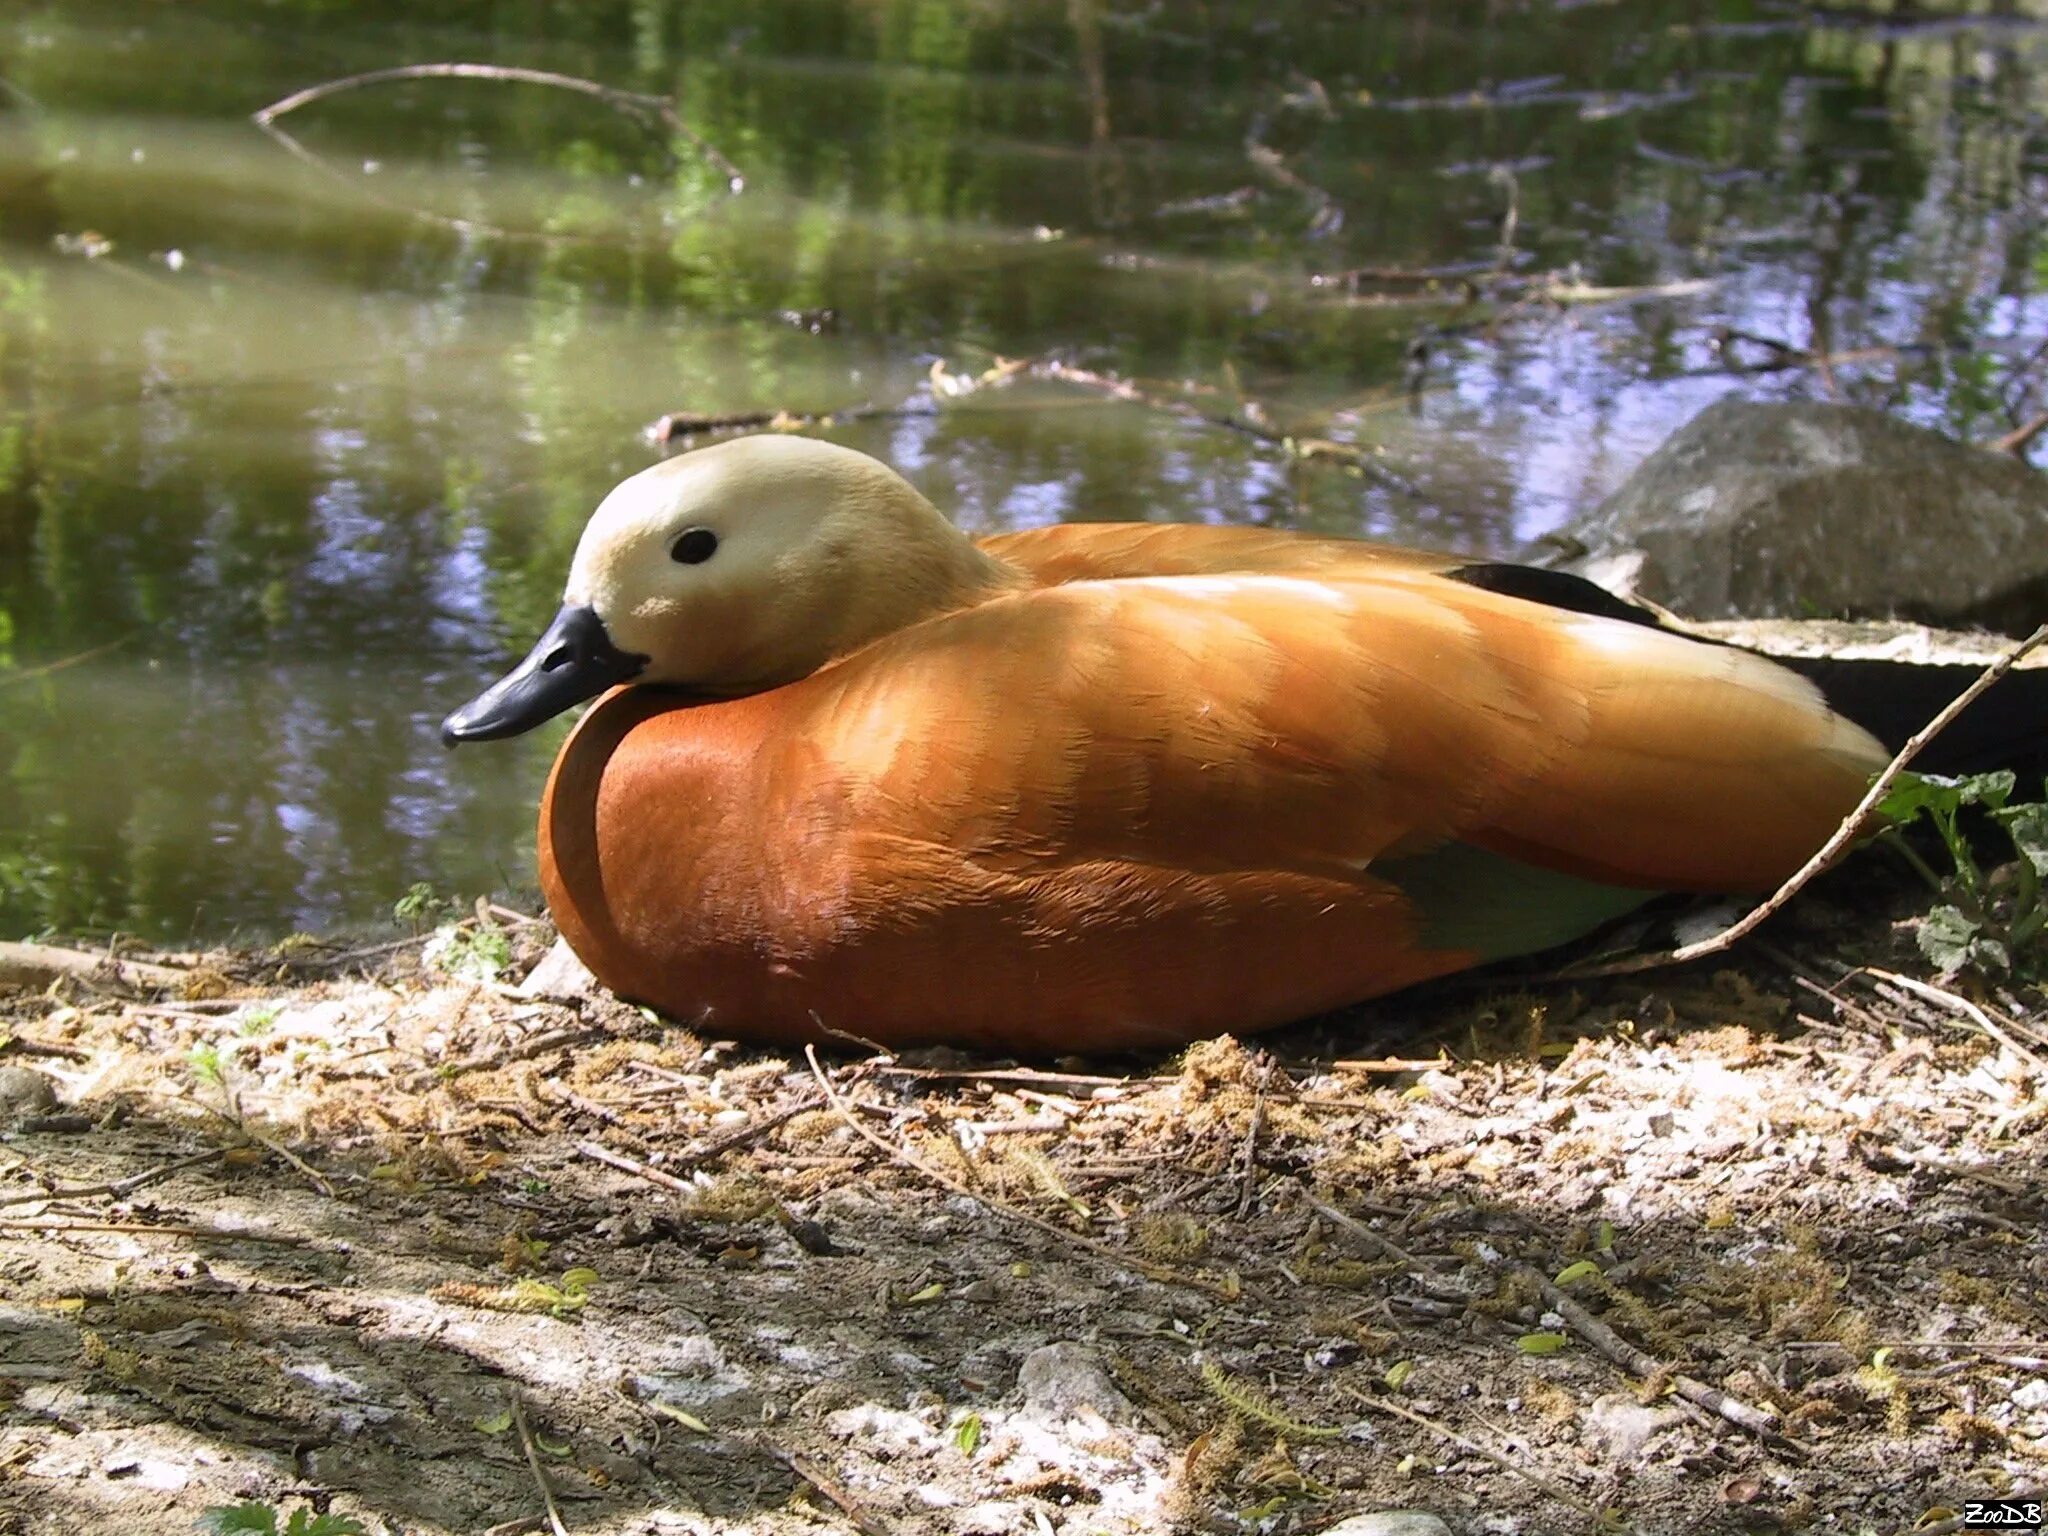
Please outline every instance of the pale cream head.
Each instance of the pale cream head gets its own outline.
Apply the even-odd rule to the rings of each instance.
[[[1011,579],[893,470],[864,454],[809,438],[761,434],[683,454],[621,482],[601,503],[577,545],[564,603],[593,609],[617,649],[650,658],[638,680],[719,693],[749,692],[794,680],[884,634],[983,597]]]

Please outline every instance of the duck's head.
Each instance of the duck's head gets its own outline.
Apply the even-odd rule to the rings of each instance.
[[[706,695],[740,695],[788,683],[885,634],[974,599],[1011,579],[894,471],[862,453],[811,439],[764,434],[680,455],[621,482],[599,505],[576,547],[561,610],[525,659],[500,681],[446,718],[441,733],[446,744],[516,735],[618,683],[668,684]]]

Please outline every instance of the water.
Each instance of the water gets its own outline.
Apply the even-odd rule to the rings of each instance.
[[[1281,444],[1043,385],[975,397],[966,408],[843,426],[975,530],[1067,518],[1244,519],[1506,554],[1609,491],[1664,434],[1723,392],[1865,400],[1972,438],[1995,437],[2043,406],[2037,345],[2047,333],[2048,3],[2028,0],[1886,14],[1738,4],[1332,3],[1276,21],[1265,3],[1190,7],[935,0],[529,0],[512,5],[54,1],[0,11],[0,931],[127,931],[172,941],[368,923],[416,880],[470,895],[531,884],[533,802],[558,735],[445,755],[432,727],[524,646],[552,610],[575,533],[603,490],[654,457],[640,430],[663,412],[822,408],[913,399],[937,357],[956,373],[1048,352],[1378,454],[1385,478],[1293,459]],[[451,58],[557,71],[680,99],[682,116],[746,175],[737,197],[716,165],[601,100],[525,85],[435,79],[336,94],[259,131],[249,113],[307,84],[389,65]],[[1716,349],[1717,326],[1839,354],[1891,348],[1832,368],[1741,371],[1776,356],[1757,342]],[[1538,297],[1543,274],[1653,294],[1560,306]],[[1532,283],[1477,307],[1460,296],[1502,270]]]

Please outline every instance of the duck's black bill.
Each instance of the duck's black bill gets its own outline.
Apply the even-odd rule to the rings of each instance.
[[[498,739],[520,734],[615,685],[629,681],[644,669],[649,658],[617,650],[595,611],[588,606],[564,606],[524,660],[509,674],[443,720],[440,739],[450,748],[462,742]]]

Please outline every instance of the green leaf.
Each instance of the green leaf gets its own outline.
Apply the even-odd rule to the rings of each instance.
[[[475,1420],[473,1427],[479,1431],[494,1436],[503,1434],[513,1426],[513,1414],[508,1410],[495,1415]]]
[[[983,1424],[981,1416],[976,1412],[969,1412],[959,1421],[954,1430],[953,1443],[963,1456],[972,1457],[981,1439]]]
[[[212,1507],[205,1511],[199,1522],[202,1529],[216,1536],[278,1536],[277,1511],[267,1503],[251,1501],[239,1505]]]
[[[1557,1332],[1536,1332],[1519,1336],[1517,1346],[1523,1353],[1534,1356],[1547,1356],[1560,1352],[1568,1342],[1567,1336]]]
[[[1404,1359],[1393,1364],[1383,1373],[1382,1380],[1386,1387],[1395,1391],[1400,1390],[1412,1375],[1415,1368],[1412,1360]]]
[[[2020,855],[2033,869],[2037,875],[2048,879],[2048,803],[2030,802],[2021,805],[2004,808],[1992,813],[2004,826]]]
[[[1879,813],[1899,825],[1909,824],[1926,812],[1953,814],[1963,802],[1956,780],[1905,771],[1892,785],[1878,807]]]
[[[1596,1277],[1601,1273],[1598,1265],[1589,1260],[1581,1260],[1568,1266],[1555,1277],[1554,1283],[1561,1288],[1566,1287],[1580,1280]]]
[[[2009,769],[1989,773],[1966,776],[1954,781],[1962,804],[1979,804],[1992,809],[2006,806],[2016,787],[2016,774]]]
[[[1979,922],[1953,906],[1944,904],[1934,907],[1920,925],[1916,936],[1921,952],[1947,976],[1970,966],[2008,972],[2011,964],[2010,953],[2003,943],[1985,934]]]

